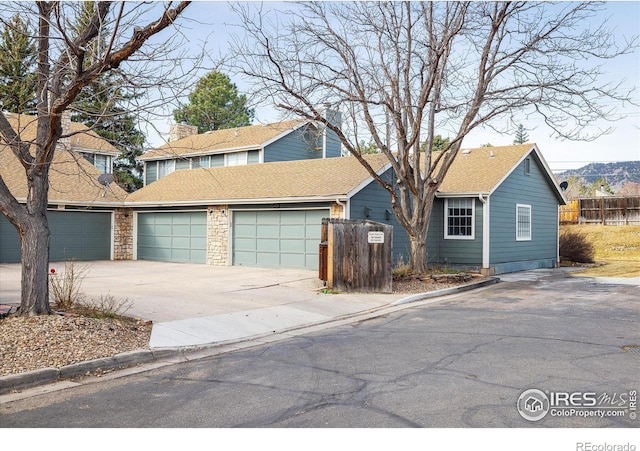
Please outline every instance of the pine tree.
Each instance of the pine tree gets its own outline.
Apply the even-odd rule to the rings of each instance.
[[[118,183],[126,190],[130,192],[142,187],[142,165],[136,158],[143,154],[143,149],[146,139],[142,132],[138,130],[135,116],[129,114],[126,108],[127,102],[134,100],[137,96],[124,92],[117,72],[110,72],[103,75],[85,87],[78,96],[73,106],[72,119],[89,127],[119,150],[120,154],[114,165],[114,174]],[[83,2],[79,5],[81,9],[77,22],[73,28],[75,33],[79,34],[87,25],[90,18],[94,13],[96,6],[96,2]],[[106,31],[90,42],[90,56],[100,54],[99,47],[105,47],[104,36],[110,35]]]
[[[188,97],[190,103],[175,110],[174,115],[175,122],[185,122],[190,125],[197,126],[199,133],[216,130],[245,126],[250,125],[255,110],[248,108],[246,95],[240,95],[235,84],[231,82],[229,76],[217,71],[212,71],[198,81],[194,90]]]
[[[523,125],[524,124],[519,124],[517,129],[516,132],[515,138],[513,142],[515,144],[522,144],[528,142],[529,138],[529,137],[526,130]]]
[[[4,27],[0,34],[0,110],[17,113],[34,114],[36,106],[36,81],[35,70],[36,54],[35,43],[29,30],[29,26],[18,15],[14,15],[9,21],[4,23]]]

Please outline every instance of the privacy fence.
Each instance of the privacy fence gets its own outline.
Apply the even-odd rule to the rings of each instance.
[[[390,225],[364,220],[323,219],[321,235],[319,272],[321,280],[326,281],[329,289],[344,292],[377,292],[390,293],[392,289],[392,263],[393,229]]]
[[[561,206],[560,211],[560,224],[592,224],[615,225],[640,225],[640,196],[613,196],[610,197],[582,198],[568,201],[567,205]]]

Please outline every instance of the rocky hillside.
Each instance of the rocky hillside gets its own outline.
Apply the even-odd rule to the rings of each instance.
[[[640,183],[640,161],[628,161],[626,162],[602,163],[592,163],[577,169],[569,170],[556,174],[557,180],[562,181],[571,176],[576,176],[584,180],[585,184],[592,184],[599,178],[604,178],[615,193],[627,182],[631,182]]]

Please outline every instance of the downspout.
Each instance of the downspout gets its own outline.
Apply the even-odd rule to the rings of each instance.
[[[482,272],[485,273],[489,272],[490,264],[490,217],[489,198],[488,194],[485,199],[481,193],[477,196],[483,205],[483,223],[482,246]]]
[[[342,219],[348,219],[347,212],[347,204],[346,204],[339,199],[337,197],[335,202],[342,207]]]

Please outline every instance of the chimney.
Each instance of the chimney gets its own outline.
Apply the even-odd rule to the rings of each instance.
[[[336,133],[326,127],[323,127],[322,144],[323,158],[337,157],[341,156],[341,143]],[[340,112],[330,108],[330,104],[325,104],[322,113],[324,118],[333,125],[341,128],[342,116]]]
[[[198,127],[196,126],[189,125],[185,123],[178,124],[173,124],[170,129],[170,133],[169,140],[171,142],[179,140],[187,137],[193,135],[198,134]]]
[[[67,150],[71,150],[71,138],[64,135],[69,135],[71,132],[71,110],[64,110],[61,116],[62,137],[58,140],[58,144],[62,146]]]

